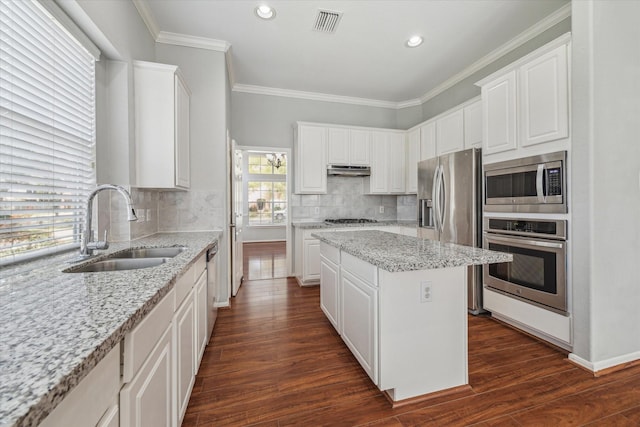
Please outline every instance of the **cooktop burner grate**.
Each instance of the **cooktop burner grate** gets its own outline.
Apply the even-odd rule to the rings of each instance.
[[[335,218],[337,219],[330,218],[332,219],[325,219],[325,222],[331,224],[344,224],[365,223],[376,223],[377,221],[378,220],[363,218]]]

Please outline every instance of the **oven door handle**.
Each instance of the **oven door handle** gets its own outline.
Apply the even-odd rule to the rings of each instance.
[[[489,233],[485,233],[487,241],[490,242],[492,241],[505,243],[532,246],[560,249],[564,248],[563,247],[564,243],[556,242],[552,242],[537,240],[533,240],[525,239],[514,237],[500,236],[493,234]]]
[[[543,180],[546,169],[544,164],[537,164],[536,183],[536,191],[538,200],[541,204],[546,202],[546,193],[544,190]]]

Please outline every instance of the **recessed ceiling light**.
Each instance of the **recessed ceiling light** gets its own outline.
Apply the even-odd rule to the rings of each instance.
[[[418,35],[414,35],[407,40],[406,45],[407,46],[412,48],[420,45],[423,43],[423,39],[422,37]]]
[[[274,18],[276,13],[274,9],[267,5],[263,4],[255,8],[255,14],[260,18],[265,20],[269,20]]]

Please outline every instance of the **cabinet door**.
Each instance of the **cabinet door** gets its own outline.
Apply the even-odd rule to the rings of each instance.
[[[177,421],[177,426],[181,424],[189,399],[195,379],[196,341],[195,332],[195,323],[196,325],[193,291],[184,301],[175,314],[173,323],[175,368],[175,384],[177,396],[177,411],[176,415]]]
[[[406,148],[406,193],[417,193],[417,164],[420,159],[420,127],[407,133]]]
[[[327,138],[328,156],[327,158],[328,164],[335,165],[348,165],[350,161],[349,156],[350,147],[349,146],[349,130],[344,128],[328,128],[327,133]]]
[[[403,134],[393,133],[389,135],[388,155],[389,159],[389,191],[392,193],[404,193],[406,186],[406,144]]]
[[[389,193],[389,188],[388,182],[389,180],[389,173],[388,142],[389,134],[381,131],[373,131],[371,137],[371,175],[365,182],[369,182],[369,193],[373,194],[380,193]]]
[[[435,122],[430,122],[420,127],[420,160],[424,160],[436,157],[436,127]]]
[[[201,274],[194,288],[194,301],[196,312],[196,346],[194,366],[194,376],[197,372],[208,341],[207,326],[208,328],[207,295],[207,273],[206,271]]]
[[[526,146],[568,137],[568,83],[567,46],[563,45],[520,67],[519,124],[521,145]]]
[[[370,139],[371,132],[366,130],[352,129],[350,132],[349,156],[351,165],[364,166],[370,166],[371,163],[370,158]]]
[[[339,308],[338,304],[339,298],[339,271],[339,267],[329,260],[324,257],[321,257],[320,286],[320,299],[321,309],[338,332],[340,331],[339,324]]]
[[[358,278],[351,274],[343,268],[340,275],[341,281],[340,287],[342,312],[341,321],[342,327],[341,334],[344,341],[375,384],[378,384],[377,353],[377,291]]]
[[[175,153],[175,183],[177,187],[189,188],[190,184],[190,139],[189,120],[190,114],[189,95],[184,84],[180,78],[176,75],[175,80],[175,97],[176,101],[175,120],[175,138],[176,142]]]
[[[320,241],[316,239],[311,239],[307,240],[304,240],[303,274],[303,281],[316,280],[320,280]]]
[[[465,107],[464,108],[464,148],[472,148],[474,147],[481,148],[482,144],[482,103],[480,99],[478,101]]]
[[[436,144],[437,154],[441,155],[462,150],[464,147],[464,123],[463,110],[459,109],[443,116],[436,120]]]
[[[327,173],[326,169],[327,163],[327,136],[326,128],[322,127],[308,126],[301,125],[299,129],[297,145],[297,149],[295,169],[296,183],[296,193],[303,194],[321,194],[326,193]]]
[[[487,84],[482,87],[483,134],[483,148],[484,154],[490,154],[515,149],[517,144],[516,135],[516,71],[514,70]]]
[[[172,420],[172,359],[171,355],[172,339],[171,327],[168,327],[147,359],[131,382],[125,385],[120,392],[120,427],[145,427],[168,426],[173,425]]]

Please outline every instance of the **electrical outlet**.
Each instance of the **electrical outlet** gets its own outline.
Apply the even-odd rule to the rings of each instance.
[[[379,213],[384,213],[384,206],[379,206]]]
[[[315,207],[314,211],[315,215],[319,215],[320,211],[319,207]]]
[[[147,209],[146,212],[146,221],[151,221],[151,209]]]
[[[138,209],[136,213],[138,218],[137,222],[145,222],[146,218],[145,209]]]
[[[421,303],[430,302],[432,301],[432,282],[430,281],[420,282],[420,288],[421,294],[420,299]]]

